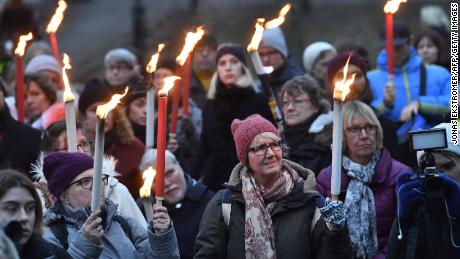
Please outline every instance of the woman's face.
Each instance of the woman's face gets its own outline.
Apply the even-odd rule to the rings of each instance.
[[[313,104],[308,94],[303,93],[297,96],[292,96],[284,94],[282,101],[282,105],[284,116],[285,121],[288,126],[294,126],[300,124],[304,122],[314,114],[318,109]]]
[[[42,114],[51,104],[51,102],[48,98],[45,93],[39,86],[36,82],[32,81],[31,81],[28,86],[27,92],[26,95],[27,109],[29,113],[31,118],[36,118]]]
[[[130,67],[127,63],[123,62],[121,62],[107,61],[105,65],[106,69],[105,74],[107,82],[112,86],[121,86],[128,83],[129,79],[135,74],[135,69]]]
[[[356,100],[357,100],[364,90],[365,90],[366,86],[366,80],[364,72],[363,72],[359,66],[353,64],[349,64],[348,69],[347,76],[347,80],[352,78],[352,75],[355,74],[355,77],[353,82],[351,86],[350,87],[350,91],[345,99],[349,101]],[[343,79],[343,67],[337,71],[333,79],[333,84],[331,87],[333,88],[337,82],[341,82]]]
[[[93,189],[92,183],[93,169],[88,169],[73,179],[70,186],[61,194],[60,201],[64,203],[69,205],[74,208],[86,207],[90,207],[91,203],[92,187]],[[104,200],[104,189],[105,185],[102,185],[101,194],[101,201]],[[101,202],[102,206],[103,202]]]
[[[312,68],[312,73],[316,78],[323,79],[326,83],[327,81],[327,71],[329,62],[337,55],[335,53],[331,51],[327,51],[323,57],[316,60]]]
[[[146,125],[146,97],[140,97],[131,102],[129,106],[129,111],[128,116],[131,121],[137,124],[142,125]]]
[[[271,186],[279,176],[281,172],[282,160],[282,152],[280,142],[268,137],[262,133],[256,136],[251,144],[249,148],[248,155],[249,166],[253,173],[253,175],[256,181],[261,184]]]
[[[35,201],[31,193],[26,189],[22,187],[13,187],[6,192],[0,200],[0,223],[5,225],[12,221],[17,221],[21,224],[23,231],[22,237],[19,242],[20,246],[24,245],[29,239],[33,233],[34,227],[36,221],[35,206]]]
[[[243,73],[243,65],[236,57],[231,54],[225,54],[221,57],[220,57],[217,63],[217,71],[219,78],[224,85],[229,86],[233,86],[242,75]]]
[[[377,150],[377,144],[376,137],[377,127],[371,124],[360,116],[355,116],[352,120],[350,125],[345,129],[345,141],[347,153],[351,160],[358,163],[363,164],[367,164],[372,157],[373,153]]]
[[[157,92],[163,88],[164,84],[163,79],[167,77],[175,75],[174,74],[174,72],[166,68],[158,68],[155,72],[153,76],[153,83],[155,91]]]
[[[419,42],[417,46],[416,45],[417,50],[417,54],[421,57],[422,57],[424,63],[428,64],[432,64],[436,62],[438,54],[438,50],[435,44],[427,37],[423,37]]]
[[[91,156],[91,144],[83,133],[81,129],[77,129],[76,135],[77,145],[77,151],[80,152],[85,153]],[[64,151],[65,153],[68,149],[67,137],[67,133],[68,132],[64,131],[57,137],[56,142],[56,144],[55,151],[59,152],[60,151]]]
[[[97,122],[96,110],[98,105],[105,104],[102,102],[98,102],[91,105],[86,109],[85,113],[85,117],[84,121],[85,127],[88,131],[94,131],[96,128],[96,120]],[[107,115],[105,119],[105,125],[104,132],[108,132],[109,131],[113,128],[114,124],[113,113],[111,110]]]

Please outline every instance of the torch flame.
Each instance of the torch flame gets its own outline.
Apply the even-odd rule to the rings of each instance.
[[[156,69],[159,57],[160,52],[162,51],[165,45],[166,44],[159,44],[158,47],[157,52],[151,56],[151,58],[148,64],[147,65],[146,70],[148,73],[152,73],[156,71]]]
[[[399,6],[402,2],[406,2],[406,0],[388,0],[384,7],[384,12],[387,13],[391,13],[393,14],[397,12],[399,8]]]
[[[15,54],[19,56],[23,56],[24,54],[27,42],[33,38],[33,36],[31,32],[29,32],[29,33],[25,35],[21,35],[19,38],[19,41],[16,49],[15,50]]]
[[[356,74],[352,74],[351,78],[347,79],[349,60],[350,62],[351,55],[350,55],[343,69],[343,77],[342,81],[337,82],[335,85],[334,91],[333,98],[337,100],[341,100],[343,102],[350,91],[350,87],[354,81]]]
[[[159,91],[159,95],[162,96],[167,96],[170,89],[174,86],[174,82],[179,79],[181,79],[180,77],[176,76],[170,76],[163,79],[163,88]]]
[[[142,198],[147,198],[149,197],[151,193],[151,189],[155,175],[156,175],[156,172],[151,166],[143,172],[143,174],[142,178],[144,179],[144,183],[141,187],[139,191],[141,199]]]
[[[256,29],[251,41],[247,47],[247,51],[249,52],[253,51],[257,51],[258,49],[259,44],[262,39],[262,36],[264,29],[263,25],[265,20],[264,18],[258,18],[256,22],[255,27]]]
[[[67,6],[66,2],[64,0],[60,0],[58,3],[58,7],[56,8],[55,12],[46,29],[47,33],[52,33],[56,32],[58,28],[64,17],[64,11],[66,10]]]
[[[62,75],[65,88],[63,95],[64,101],[65,102],[69,102],[75,99],[74,98],[74,97],[71,91],[71,90],[67,74],[66,75],[66,70],[69,69],[71,69],[71,66],[69,62],[69,57],[65,52],[63,55],[63,62]]]
[[[278,27],[285,22],[285,17],[292,7],[290,3],[287,3],[280,11],[278,17],[266,22],[265,24],[265,28],[273,28]]]
[[[120,103],[121,98],[122,98],[126,95],[128,91],[128,87],[126,87],[124,93],[122,94],[115,94],[112,96],[110,101],[102,105],[98,105],[96,109],[96,114],[99,119],[102,119],[106,117],[108,113],[116,107]]]
[[[181,52],[177,58],[176,57],[176,62],[181,66],[185,64],[186,60],[198,41],[202,38],[205,32],[203,28],[203,26],[201,26],[197,28],[195,32],[188,32],[186,35],[185,43]]]

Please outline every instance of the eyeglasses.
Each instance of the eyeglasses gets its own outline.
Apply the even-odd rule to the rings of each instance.
[[[366,134],[371,135],[375,134],[376,132],[376,126],[374,125],[369,125],[369,124],[362,127],[358,126],[356,126],[350,127],[346,129],[348,133],[352,135],[353,136],[359,136],[363,129],[365,130]]]
[[[80,186],[81,188],[86,189],[91,189],[93,185],[93,178],[91,177],[85,177],[71,183],[69,186],[69,187],[75,184],[81,185]],[[102,183],[105,185],[109,184],[108,183],[108,176],[106,175],[105,174],[102,178]]]
[[[124,72],[131,70],[133,69],[129,66],[125,65],[112,65],[114,66],[109,66],[108,65],[107,70],[112,71],[116,70]]]
[[[248,151],[260,156],[265,155],[269,147],[274,153],[281,150],[282,141],[276,141],[278,142],[267,143],[269,144],[264,144],[249,148]]]
[[[82,141],[81,143],[77,145],[77,150],[79,150],[83,152],[89,152],[92,146],[92,142],[90,142]],[[68,148],[66,145],[65,147],[60,149],[56,149],[53,151],[58,152],[65,152],[69,149]]]
[[[296,99],[286,100],[282,100],[282,104],[281,102],[283,108],[287,108],[292,104],[293,107],[297,107],[302,104],[310,102],[310,99],[308,98],[304,98],[302,99]]]

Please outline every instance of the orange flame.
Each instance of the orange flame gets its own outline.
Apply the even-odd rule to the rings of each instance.
[[[150,197],[151,192],[151,188],[153,183],[154,178],[156,174],[156,170],[154,170],[151,166],[143,172],[143,174],[142,178],[144,179],[144,183],[141,187],[139,191],[141,199],[142,198],[146,198]]]
[[[64,17],[64,11],[66,10],[67,6],[66,2],[64,0],[60,0],[58,3],[58,7],[56,8],[55,12],[46,29],[47,33],[52,33],[56,32],[58,28]]]
[[[122,98],[126,95],[128,91],[128,87],[126,87],[124,93],[122,94],[115,94],[112,96],[110,101],[102,105],[98,105],[96,109],[96,114],[99,119],[102,119],[106,117],[108,113],[116,107],[120,103],[121,98]]]
[[[198,41],[202,38],[205,32],[203,28],[203,26],[201,26],[197,28],[195,32],[188,32],[186,35],[185,43],[181,52],[177,58],[176,57],[176,62],[181,66],[185,64],[186,60]]]
[[[152,73],[156,71],[156,69],[159,57],[160,52],[162,51],[165,45],[166,44],[159,44],[157,50],[157,52],[151,56],[151,58],[148,64],[147,65],[146,70],[148,73]]]
[[[278,17],[266,22],[264,27],[267,28],[273,28],[278,27],[285,22],[285,17],[292,7],[290,3],[287,3],[280,11]]]
[[[251,40],[251,41],[247,47],[247,51],[249,52],[253,51],[257,51],[258,49],[259,44],[262,39],[262,36],[264,28],[263,26],[265,19],[263,18],[258,18],[255,25],[255,32]]]
[[[337,100],[341,100],[343,102],[350,91],[350,87],[354,81],[356,74],[352,74],[351,78],[347,79],[349,60],[350,62],[351,55],[350,55],[343,69],[343,77],[342,81],[337,82],[335,85],[334,91],[333,98]]]
[[[27,42],[33,38],[33,36],[31,32],[29,32],[29,33],[25,35],[21,35],[19,38],[19,41],[14,53],[19,56],[23,56],[24,54]]]
[[[173,86],[174,88],[174,82],[179,79],[181,78],[177,76],[170,76],[163,79],[164,87],[159,91],[159,95],[163,96],[167,96],[169,91]]]
[[[63,62],[62,75],[65,88],[63,95],[64,101],[64,102],[68,102],[74,100],[74,97],[71,91],[71,90],[68,77],[65,71],[72,68],[69,62],[69,57],[65,52],[63,55]]]
[[[406,2],[406,0],[388,0],[384,7],[384,12],[387,13],[391,13],[393,14],[397,12],[399,8],[399,6],[402,2]]]

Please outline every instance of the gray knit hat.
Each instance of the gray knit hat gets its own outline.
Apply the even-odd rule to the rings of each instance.
[[[137,64],[137,60],[136,56],[132,52],[127,49],[121,48],[116,48],[118,49],[113,49],[108,52],[105,56],[104,61],[105,63],[109,62],[109,61],[118,63],[119,62],[123,62],[130,66],[132,68],[134,68]]]
[[[59,63],[54,56],[48,55],[39,55],[30,60],[25,69],[25,74],[26,76],[32,74],[38,73],[38,72],[46,70],[54,72],[60,75],[62,74],[62,70],[60,65]]]
[[[313,66],[321,52],[328,50],[334,52],[332,53],[336,53],[336,49],[330,43],[326,42],[318,41],[320,42],[315,42],[307,46],[304,51],[303,56],[303,61],[304,67],[307,72],[311,72]]]
[[[267,46],[275,49],[281,53],[284,58],[287,58],[288,54],[288,51],[284,35],[282,31],[279,27],[274,27],[276,28],[265,29],[263,32],[262,39],[262,43]]]

